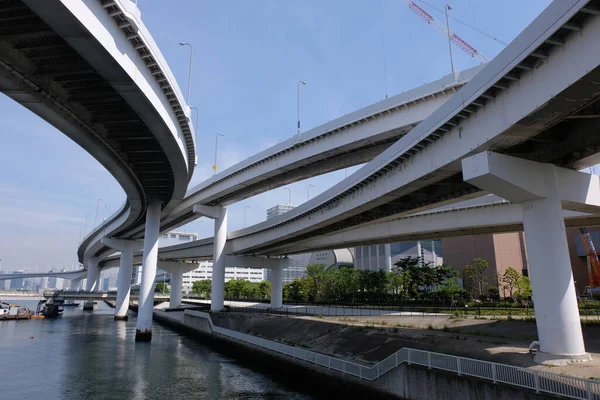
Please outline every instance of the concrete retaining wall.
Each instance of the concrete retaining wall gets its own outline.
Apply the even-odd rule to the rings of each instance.
[[[433,399],[458,400],[520,400],[554,398],[556,397],[538,394],[532,391],[486,381],[436,370],[403,364],[373,382],[363,380],[280,354],[276,352],[230,338],[212,331],[209,321],[198,312],[186,311],[181,323],[155,314],[155,318],[204,342],[208,342],[219,351],[227,353],[254,368],[258,368],[302,390],[306,390],[306,382],[310,382],[312,388],[318,388],[320,393],[330,393],[334,398],[389,399],[404,399],[427,400]]]

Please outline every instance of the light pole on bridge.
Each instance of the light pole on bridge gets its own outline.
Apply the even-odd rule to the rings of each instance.
[[[98,198],[97,203],[95,218],[94,223],[94,227],[98,226],[97,225],[97,222],[98,210],[100,202],[102,202],[105,206],[106,208],[106,205],[103,199],[102,198]]]
[[[298,137],[299,137],[301,129],[300,116],[300,84],[305,85],[306,85],[306,81],[298,81],[297,86],[297,131]]]
[[[189,66],[188,77],[188,86],[187,105],[189,106],[191,105],[190,100],[191,102],[191,91],[192,71],[193,51],[193,47],[190,43],[186,42],[180,42],[179,45],[182,46],[189,46],[190,50]]]
[[[189,108],[192,110],[195,110],[196,112],[196,116],[195,120],[194,129],[196,137],[196,147],[197,145],[198,131],[198,127],[199,111],[197,107],[193,106]]]
[[[307,187],[307,201],[311,200],[310,199],[310,188],[315,186],[313,184],[309,184]]]
[[[285,187],[282,189],[290,191],[289,192],[289,200],[288,205],[291,205],[292,204],[291,197],[291,189],[289,187]]]
[[[84,237],[87,231],[87,227],[88,217],[91,216],[91,212],[88,212],[86,215],[84,228],[83,235]]]

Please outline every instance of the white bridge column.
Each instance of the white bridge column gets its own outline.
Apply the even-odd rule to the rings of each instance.
[[[87,292],[97,291],[99,287],[100,271],[97,265],[97,259],[92,258],[87,261],[87,266],[86,291]],[[88,300],[84,302],[83,310],[93,310],[94,300]]]
[[[149,203],[147,208],[142,265],[142,275],[141,279],[136,332],[135,341],[151,341],[152,337],[152,326],[154,299],[154,287],[156,275],[158,254],[158,244],[160,224],[161,204],[158,200]]]
[[[463,174],[466,181],[513,202],[521,203],[523,221],[540,349],[534,360],[538,363],[561,365],[574,361],[584,361],[592,359],[585,351],[563,216],[563,203],[575,208],[596,207],[598,194],[598,177],[548,165],[487,152],[478,154],[463,160]]]
[[[176,307],[180,307],[182,304],[182,296],[183,276],[183,272],[182,268],[176,268],[174,271],[170,272],[171,276],[170,302],[170,308]]]
[[[171,274],[171,282],[169,308],[180,307],[182,304],[182,299],[183,277],[184,273],[190,272],[198,268],[199,263],[194,263],[178,261],[159,261],[159,268]]]
[[[134,251],[139,251],[142,247],[142,243],[137,241],[131,240],[113,239],[106,238],[102,239],[102,243],[120,252],[120,263],[117,281],[117,292],[115,308],[114,320],[128,320],[128,314],[131,284],[133,265],[133,255]]]
[[[131,284],[133,265],[133,250],[131,246],[127,248],[123,249],[120,256],[120,265],[117,280],[117,295],[116,300],[114,320],[122,320],[127,321],[128,317],[127,313],[129,308]]]
[[[211,311],[220,311],[224,309],[224,295],[225,273],[225,262],[226,256],[225,251],[227,232],[227,209],[224,207],[220,207],[218,216],[215,218],[214,235],[214,245],[213,258],[212,281],[211,306]]]
[[[194,205],[193,212],[214,220],[214,239],[212,276],[211,311],[220,311],[224,309],[224,293],[225,275],[226,255],[225,250],[227,239],[227,208],[216,206],[216,207],[200,205]]]
[[[279,266],[271,269],[271,308],[281,308],[283,305],[283,294],[282,290],[283,286],[283,267]]]

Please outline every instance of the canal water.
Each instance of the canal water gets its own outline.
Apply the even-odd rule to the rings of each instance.
[[[131,313],[127,322],[113,322],[113,309],[99,301],[93,313],[82,311],[81,306],[73,309],[66,308],[62,316],[53,320],[0,321],[0,400],[59,399],[63,400],[133,399],[138,400],[155,399],[159,400],[172,399],[252,399],[315,399],[307,394],[299,393],[259,371],[253,370],[228,357],[219,354],[202,344],[156,323],[154,323],[152,343],[134,343],[136,319]],[[35,310],[38,301],[12,301]]]

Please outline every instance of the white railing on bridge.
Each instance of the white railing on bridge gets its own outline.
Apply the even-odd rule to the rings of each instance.
[[[432,352],[407,348],[403,348],[373,366],[369,366],[321,354],[308,350],[220,327],[214,325],[208,313],[186,310],[185,314],[207,319],[213,332],[264,348],[317,365],[365,380],[372,381],[403,363],[413,364],[479,378],[496,383],[503,383],[533,390],[537,393],[548,393],[577,399],[592,400],[600,400],[600,382],[592,380],[538,370]]]

